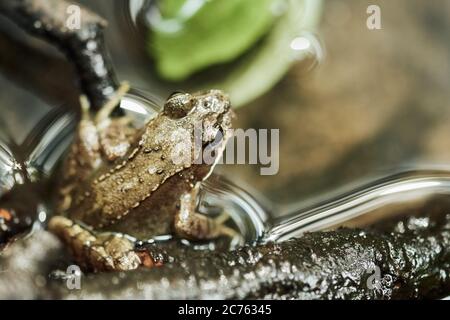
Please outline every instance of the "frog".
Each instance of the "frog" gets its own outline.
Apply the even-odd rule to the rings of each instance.
[[[117,91],[114,97],[94,115],[86,98],[81,97],[82,116],[77,128],[74,140],[62,166],[58,184],[58,195],[55,202],[56,214],[49,221],[48,228],[62,240],[69,249],[75,261],[86,270],[101,271],[122,271],[133,270],[143,265],[149,266],[148,257],[143,257],[140,251],[136,249],[135,243],[168,235],[190,241],[207,241],[223,237],[236,237],[236,231],[226,224],[229,217],[225,212],[213,218],[198,211],[199,192],[202,184],[212,173],[231,135],[232,121],[234,116],[228,95],[220,90],[212,89],[194,93],[174,92],[166,101],[162,111],[140,128],[135,128],[127,116],[110,116],[129,89],[129,84],[123,84]]]

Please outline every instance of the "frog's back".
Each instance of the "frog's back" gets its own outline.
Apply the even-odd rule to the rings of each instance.
[[[139,206],[133,209],[124,217],[115,223],[105,228],[105,230],[124,233],[141,240],[147,240],[162,235],[173,234],[174,215],[180,210],[180,198],[183,194],[191,191],[193,187],[198,181],[202,180],[209,169],[207,166],[195,165],[171,177],[154,192],[147,200],[142,202]]]

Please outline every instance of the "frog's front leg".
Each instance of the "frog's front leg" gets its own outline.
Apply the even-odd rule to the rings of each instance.
[[[104,160],[113,161],[126,154],[131,145],[131,141],[137,131],[130,125],[130,119],[125,117],[113,118],[109,116],[129,88],[128,84],[124,83],[120,87],[111,100],[103,106],[94,118],[91,113],[89,102],[85,96],[80,96],[81,114],[81,120],[76,131],[75,138],[67,158],[64,163],[63,175],[60,194],[61,200],[58,205],[57,212],[65,212],[73,205],[73,201],[77,196],[77,186],[88,179],[92,174],[96,170],[104,163]]]
[[[141,260],[138,254],[134,250],[134,244],[128,239],[119,234],[107,233],[103,233],[95,234],[86,228],[78,224],[67,218],[60,216],[54,216],[49,223],[49,230],[58,236],[70,249],[76,262],[85,270],[100,271],[126,271],[138,268],[141,264]]]
[[[112,118],[111,114],[123,97],[129,90],[129,83],[123,82],[114,95],[99,111],[96,115],[94,121],[96,127],[98,131],[99,138],[99,143],[101,146],[101,151],[108,161],[113,161],[123,156],[127,153],[136,134],[136,129],[131,126],[132,119],[126,116]]]
[[[226,236],[232,238],[238,236],[237,231],[225,225],[226,220],[228,220],[228,214],[223,214],[216,218],[208,217],[196,211],[197,203],[197,199],[200,187],[200,183],[198,183],[192,190],[191,192],[183,194],[180,199],[180,205],[179,210],[176,214],[174,223],[175,231],[179,236],[190,240],[209,240],[217,238],[221,236]]]

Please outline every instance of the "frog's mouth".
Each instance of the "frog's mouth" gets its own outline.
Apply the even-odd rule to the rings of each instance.
[[[203,144],[203,148],[204,154],[208,154],[209,155],[209,159],[208,161],[210,165],[215,165],[220,158],[225,148],[228,137],[227,137],[226,133],[222,127],[218,127],[220,128],[216,128],[217,130],[216,134],[213,140],[207,142]]]

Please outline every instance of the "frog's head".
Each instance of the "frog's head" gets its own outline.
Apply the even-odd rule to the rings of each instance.
[[[201,138],[201,146],[203,150],[207,148],[216,150],[216,154],[220,154],[223,150],[227,141],[231,134],[231,120],[233,116],[228,95],[219,90],[202,91],[194,94],[176,92],[171,95],[165,104],[163,113],[176,122],[178,127],[189,128],[201,129],[201,135],[195,137],[197,144]]]
[[[192,115],[200,121],[204,118],[214,118],[218,119],[230,111],[230,101],[228,95],[220,90],[208,90],[206,91],[202,91],[192,94],[181,92],[175,92],[169,97],[164,106],[164,113],[172,119],[180,119]]]

